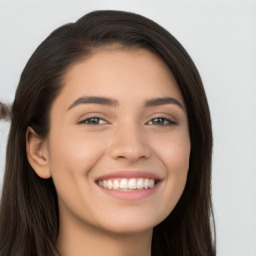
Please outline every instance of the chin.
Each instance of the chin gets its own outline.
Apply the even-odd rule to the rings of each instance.
[[[123,218],[118,220],[117,218],[112,222],[109,221],[106,226],[104,224],[101,226],[105,226],[104,229],[112,233],[128,235],[126,234],[133,234],[147,232],[151,232],[155,226],[159,224],[165,218],[148,218],[138,217],[133,219],[129,218],[130,219]]]

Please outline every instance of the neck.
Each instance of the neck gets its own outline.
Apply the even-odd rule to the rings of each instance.
[[[109,256],[150,256],[151,254],[152,230],[126,234],[122,233],[115,233],[93,227],[92,226],[75,224],[69,225],[66,223],[62,226],[60,222],[60,227],[59,234],[57,242],[57,247],[59,251],[61,256],[83,256],[87,255],[100,256],[104,255]]]

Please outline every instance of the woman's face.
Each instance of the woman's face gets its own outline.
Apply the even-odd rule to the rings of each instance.
[[[168,216],[175,206],[183,191],[186,181],[189,167],[190,143],[187,118],[183,99],[176,82],[165,63],[158,57],[147,50],[139,49],[127,49],[107,48],[94,53],[91,57],[72,66],[65,75],[63,89],[52,105],[50,118],[51,126],[49,135],[45,143],[48,164],[56,189],[59,203],[60,225],[77,225],[102,230],[120,233],[140,232],[150,230]]]

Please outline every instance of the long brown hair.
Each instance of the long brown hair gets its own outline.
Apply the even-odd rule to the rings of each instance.
[[[0,256],[26,256],[30,255],[47,256],[57,255],[55,245],[58,234],[58,208],[56,192],[52,179],[43,179],[37,176],[27,161],[25,136],[28,125],[32,127],[40,136],[46,137],[50,129],[49,114],[53,102],[60,92],[62,85],[62,77],[71,65],[91,54],[94,50],[109,44],[117,43],[122,46],[148,49],[162,58],[169,67],[175,78],[185,101],[188,119],[191,144],[190,166],[185,189],[176,207],[164,221],[154,228],[152,244],[152,256],[164,255],[203,256],[215,255],[214,236],[214,222],[212,213],[211,192],[211,173],[212,139],[211,120],[207,101],[200,76],[192,60],[178,41],[166,30],[151,20],[136,14],[119,11],[97,11],[85,15],[76,22],[64,25],[53,32],[45,39],[32,55],[22,73],[12,108],[12,117],[6,157],[6,165],[0,210]]]

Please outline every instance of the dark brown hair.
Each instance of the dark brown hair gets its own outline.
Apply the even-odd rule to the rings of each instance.
[[[0,120],[3,119],[3,120],[5,119],[9,119],[10,115],[10,107],[7,105],[1,102],[0,103]]]
[[[40,136],[46,137],[50,129],[49,114],[53,101],[59,94],[62,87],[62,78],[69,67],[92,53],[95,49],[116,43],[125,47],[143,48],[152,51],[163,59],[174,76],[185,101],[188,119],[191,144],[190,166],[185,189],[176,207],[164,221],[154,228],[152,244],[152,256],[164,255],[203,256],[215,256],[214,235],[214,222],[212,213],[211,192],[211,175],[212,135],[210,115],[207,101],[200,76],[192,60],[178,41],[166,30],[151,20],[136,14],[119,11],[95,11],[84,16],[74,23],[67,24],[59,28],[49,35],[36,50],[29,60],[21,76],[12,110],[12,116],[11,125],[7,148],[6,165],[0,210],[0,256],[26,256],[30,255],[47,256],[57,255],[55,245],[58,234],[58,208],[56,192],[52,179],[42,179],[37,176],[27,161],[25,136],[28,125],[32,127]]]

